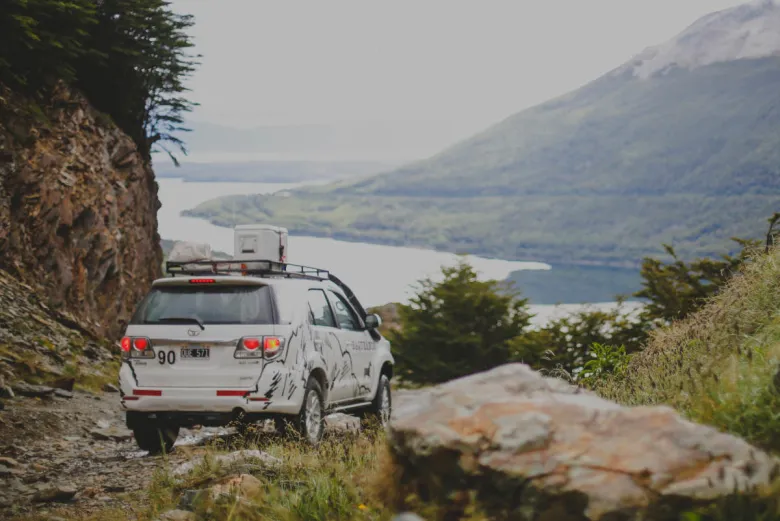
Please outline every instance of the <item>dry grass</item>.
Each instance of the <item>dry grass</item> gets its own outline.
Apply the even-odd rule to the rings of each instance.
[[[329,437],[317,450],[298,440],[283,439],[272,435],[245,438],[210,446],[201,452],[206,456],[204,462],[183,479],[175,479],[170,468],[158,471],[144,491],[125,497],[125,502],[133,505],[132,509],[112,508],[86,514],[71,511],[57,514],[68,521],[152,521],[158,519],[161,513],[177,508],[187,491],[199,490],[206,491],[240,473],[250,474],[259,480],[260,488],[240,497],[228,495],[214,499],[207,493],[200,494],[191,505],[199,521],[310,521],[385,521],[393,516],[380,503],[376,476],[380,474],[380,461],[386,445],[384,435],[374,431],[358,435],[350,434]],[[215,464],[214,456],[240,449],[259,449],[280,459],[282,463],[275,467],[252,464],[229,468]]]
[[[767,255],[757,253],[741,274],[734,277],[723,291],[692,317],[655,332],[646,350],[636,355],[620,377],[598,383],[595,389],[603,396],[629,405],[666,404],[673,406],[695,421],[708,424],[741,436],[758,445],[771,450],[780,451],[780,387],[777,375],[780,358],[780,250]]]

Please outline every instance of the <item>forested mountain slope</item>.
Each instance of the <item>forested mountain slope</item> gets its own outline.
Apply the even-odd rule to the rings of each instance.
[[[431,158],[375,176],[299,191],[289,198],[247,196],[240,201],[247,221],[266,220],[290,227],[294,232],[391,243],[411,244],[511,258],[564,262],[624,264],[638,261],[642,256],[661,253],[660,243],[673,243],[682,256],[714,255],[729,247],[730,236],[759,236],[765,219],[780,203],[780,8],[776,2],[756,2],[707,16],[664,45],[646,50],[629,62],[576,91],[517,114]],[[224,210],[233,204],[222,199],[201,205],[194,213],[225,225]]]

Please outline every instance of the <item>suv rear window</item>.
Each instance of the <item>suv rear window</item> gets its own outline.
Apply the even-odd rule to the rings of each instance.
[[[271,290],[269,286],[252,286],[216,285],[214,286],[161,286],[153,288],[138,308],[131,321],[132,324],[163,324],[172,319],[195,318],[204,324],[274,324],[274,317]]]

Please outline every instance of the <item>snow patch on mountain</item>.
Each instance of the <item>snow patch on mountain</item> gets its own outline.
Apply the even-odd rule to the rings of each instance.
[[[674,68],[693,69],[713,64],[743,59],[754,59],[780,55],[780,0],[755,0],[755,1],[708,15],[700,19],[673,39],[659,46],[648,48],[631,61],[613,72],[617,75],[621,75],[628,71],[636,77],[644,79],[664,73]]]

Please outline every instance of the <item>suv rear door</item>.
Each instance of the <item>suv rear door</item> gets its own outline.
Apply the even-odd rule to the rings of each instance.
[[[182,282],[155,285],[138,308],[127,330],[127,336],[148,338],[155,358],[142,359],[130,358],[140,387],[196,387],[242,389],[254,387],[262,368],[262,339],[266,336],[286,337],[288,327],[277,325],[273,291],[271,286],[255,282],[215,280],[209,283],[210,279],[192,280],[183,279]],[[259,340],[260,344],[250,357],[236,357],[240,341],[246,337]]]

